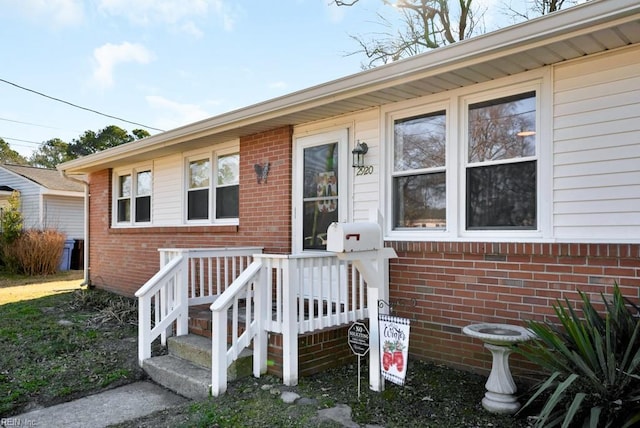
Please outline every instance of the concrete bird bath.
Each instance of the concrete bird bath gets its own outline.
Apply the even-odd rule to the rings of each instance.
[[[482,323],[465,326],[462,332],[469,336],[481,339],[485,342],[485,346],[492,354],[493,359],[491,372],[485,386],[487,390],[482,401],[483,407],[490,412],[508,414],[516,412],[520,407],[515,396],[517,389],[510,371],[508,359],[511,352],[510,345],[529,340],[533,337],[533,333],[529,330],[520,326],[491,323]]]

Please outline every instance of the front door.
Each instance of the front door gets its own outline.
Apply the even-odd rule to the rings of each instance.
[[[326,250],[327,227],[333,222],[347,221],[347,200],[348,131],[344,130],[315,135],[296,139],[296,155],[294,171],[294,193],[295,197],[293,245],[294,251],[315,250]]]

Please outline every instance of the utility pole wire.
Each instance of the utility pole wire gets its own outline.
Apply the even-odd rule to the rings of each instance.
[[[19,85],[1,78],[0,77],[0,81],[18,88],[26,91],[31,92],[49,99],[63,103],[71,106],[77,108],[107,117],[131,124],[158,131],[164,132],[164,130],[156,128],[135,122],[123,119],[112,115],[106,114],[96,110],[85,107],[48,95]]]

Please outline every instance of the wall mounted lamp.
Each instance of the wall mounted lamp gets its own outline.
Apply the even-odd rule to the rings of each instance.
[[[365,166],[364,161],[365,154],[368,152],[368,147],[366,143],[362,142],[362,143],[358,140],[352,152],[353,159],[352,162],[352,167],[359,168]]]

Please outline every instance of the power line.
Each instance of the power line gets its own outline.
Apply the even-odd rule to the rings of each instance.
[[[39,127],[51,129],[61,130],[65,130],[67,129],[52,126],[34,123],[16,120],[0,117],[0,120],[3,121],[21,124],[26,125]],[[76,132],[80,133],[82,131],[77,131],[73,131]]]
[[[111,115],[103,113],[99,111],[78,105],[46,94],[24,87],[12,82],[0,78],[0,81],[18,88],[26,91],[31,92],[49,99],[63,103],[69,105],[73,107],[87,111],[100,115],[128,123],[157,131],[164,132],[164,130],[156,128],[135,122],[124,119]]]
[[[27,143],[40,146],[41,145],[44,143],[38,142],[14,138],[8,137],[0,137],[1,138],[5,140],[17,141],[20,142]]]

